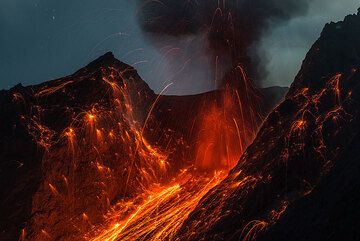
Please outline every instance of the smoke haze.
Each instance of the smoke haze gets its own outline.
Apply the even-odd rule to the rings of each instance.
[[[180,48],[186,58],[179,58],[173,61],[175,66],[181,66],[184,60],[188,60],[192,66],[196,63],[203,63],[199,66],[203,73],[209,72],[207,76],[201,76],[207,79],[209,84],[206,88],[216,88],[216,82],[221,82],[225,74],[238,65],[244,67],[253,79],[261,80],[264,73],[261,63],[261,57],[256,50],[256,45],[262,38],[264,33],[298,16],[306,14],[308,7],[309,1],[285,0],[264,0],[204,1],[171,0],[157,1],[147,1],[139,0],[139,7],[140,11],[139,22],[146,35],[156,47],[176,45],[176,38],[181,42],[185,39],[192,39]],[[200,80],[196,74],[190,81],[188,76],[184,77],[193,84]]]

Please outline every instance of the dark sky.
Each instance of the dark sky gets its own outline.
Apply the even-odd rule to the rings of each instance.
[[[186,60],[177,68],[168,68],[165,55],[171,52],[176,53],[186,39],[176,40],[172,46],[167,46],[163,49],[155,48],[146,39],[138,26],[136,16],[138,9],[134,0],[0,0],[0,89],[7,89],[20,82],[24,85],[29,85],[64,76],[72,73],[92,60],[107,51],[112,51],[116,57],[125,62],[135,66],[145,81],[157,92],[170,82],[175,82],[173,86],[168,89],[168,93],[177,94],[188,94],[200,92],[210,88],[206,84],[211,77],[207,76],[205,68],[195,65],[191,66],[198,81],[180,79],[176,77],[179,72],[186,71]],[[263,86],[277,85],[286,86],[291,83],[308,49],[319,35],[323,26],[326,22],[340,20],[349,13],[355,13],[360,4],[359,0],[313,0],[307,14],[293,19],[285,24],[269,30],[268,34],[259,43],[258,50],[268,71],[267,77],[263,82]]]

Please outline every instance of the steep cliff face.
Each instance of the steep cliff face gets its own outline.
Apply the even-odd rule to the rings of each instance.
[[[263,110],[258,116],[245,120],[244,116],[253,115],[250,108],[238,111],[241,98],[235,91],[228,88],[208,93],[191,96],[157,96],[138,75],[133,68],[115,59],[112,53],[108,53],[72,75],[35,86],[23,87],[19,85],[8,91],[0,91],[0,105],[2,110],[0,132],[0,172],[1,198],[0,217],[1,239],[10,240],[54,240],[83,240],[85,234],[104,221],[106,213],[115,207],[118,200],[132,200],[151,185],[165,183],[174,177],[182,168],[196,165],[204,169],[214,166],[230,165],[226,163],[215,164],[206,162],[208,150],[197,144],[202,139],[206,145],[221,138],[228,138],[227,143],[234,146],[234,158],[240,156],[239,142],[245,148],[252,140],[258,126],[261,122],[261,116],[265,116],[282,97],[288,89],[266,89],[258,92],[259,103]],[[212,148],[211,153],[218,153],[216,157],[224,158],[223,146]],[[212,136],[203,136],[204,130]],[[239,127],[244,135],[239,136]]]
[[[236,166],[225,180],[206,195],[185,222],[177,236],[180,240],[251,240],[255,239],[272,240],[358,240],[360,236],[357,230],[358,222],[359,191],[357,187],[359,180],[359,156],[360,118],[359,114],[360,88],[360,14],[348,16],[342,22],[328,24],[323,31],[320,38],[312,47],[303,63],[302,67],[283,102],[270,114],[260,130],[254,142],[246,151]]]

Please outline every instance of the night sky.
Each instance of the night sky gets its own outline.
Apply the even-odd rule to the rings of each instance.
[[[191,65],[202,81],[185,80],[177,77],[178,72],[174,72],[174,68],[167,68],[166,60],[162,56],[159,48],[155,48],[144,35],[138,26],[137,17],[139,6],[131,0],[19,0],[0,0],[0,89],[7,89],[21,82],[24,86],[38,83],[71,74],[97,57],[108,51],[112,51],[118,59],[135,66],[144,80],[157,92],[170,82],[176,83],[166,93],[171,94],[191,94],[205,91],[209,89],[207,77],[203,70],[197,65]],[[301,62],[311,45],[317,38],[326,22],[342,20],[345,15],[356,12],[360,4],[359,0],[313,0],[306,15],[295,18],[286,23],[269,30],[256,47],[258,52],[263,58],[263,62],[268,71],[267,77],[261,82],[263,86],[279,85],[288,86],[292,81],[301,64]],[[173,46],[180,45],[182,40],[176,40]],[[179,68],[179,72],[188,70],[184,68]]]

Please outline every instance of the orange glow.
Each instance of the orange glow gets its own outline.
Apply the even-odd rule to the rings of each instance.
[[[293,131],[297,131],[300,130],[300,131],[304,129],[306,122],[303,120],[299,120],[297,121],[293,124],[292,129]]]
[[[88,114],[88,119],[91,120],[95,119],[95,115],[91,114]]]
[[[217,103],[209,104],[201,114],[201,123],[199,127],[199,134],[197,142],[196,167],[207,170],[222,169],[229,170],[235,166],[243,152],[245,146],[249,139],[244,122],[244,120],[236,121],[242,118],[238,116],[238,108],[237,103],[233,97],[231,91],[227,90],[223,95],[222,104]]]

